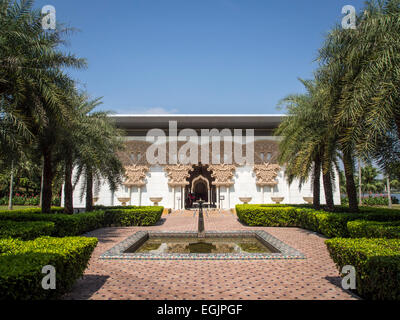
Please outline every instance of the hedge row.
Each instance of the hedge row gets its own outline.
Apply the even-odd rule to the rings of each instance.
[[[162,215],[164,208],[157,206],[153,206],[149,207],[126,207],[118,209],[106,209],[105,214],[106,224],[110,226],[146,226],[150,226],[156,224],[160,219]]]
[[[0,221],[0,238],[17,238],[23,240],[32,240],[39,237],[46,236],[50,236],[54,231],[54,223],[45,221],[29,221],[25,222],[5,221]]]
[[[95,211],[95,212],[76,214],[77,215],[55,214],[22,213],[11,212],[0,214],[0,220],[10,220],[19,222],[34,221],[49,221],[54,223],[54,229],[51,235],[57,237],[76,236],[105,226],[105,216],[104,211]]]
[[[347,226],[351,238],[382,238],[393,239],[397,238],[400,239],[400,221],[396,222],[383,222],[371,221],[358,220],[354,221],[350,221]]]
[[[340,213],[336,212],[332,213],[324,211],[317,211],[313,209],[295,206],[278,206],[256,205],[237,205],[236,210],[239,220],[243,223],[250,226],[283,227],[299,227],[321,233],[329,237],[350,237],[347,225],[349,221],[360,220],[385,222],[394,221],[400,221],[400,210],[395,210],[376,208],[362,208],[360,212],[356,214],[345,212]]]
[[[9,210],[0,210],[0,215],[5,214],[12,213],[19,214],[23,213],[36,214],[40,214],[42,213],[41,208],[29,208],[25,209]],[[51,213],[62,213],[64,212],[64,208],[60,207],[52,207],[51,209]]]
[[[70,290],[75,281],[82,275],[87,265],[91,255],[98,242],[97,238],[56,238],[45,237],[30,241],[24,241],[13,239],[0,239],[0,300],[40,300],[56,298],[62,294]],[[48,265],[55,267],[56,273],[56,290],[44,290],[42,287],[42,279],[47,275],[42,273],[42,268]]]
[[[345,266],[350,265],[356,268],[357,289],[358,294],[369,300],[400,300],[400,239],[346,239],[336,238],[326,241],[328,249],[332,258],[340,270]]]
[[[148,226],[153,225],[159,221],[161,217],[164,207],[137,207],[134,209],[122,209],[100,210],[92,212],[71,215],[61,214],[45,214],[29,211],[21,211],[17,212],[11,211],[0,213],[0,221],[4,221],[8,220],[16,222],[39,221],[46,221],[54,223],[54,228],[51,235],[56,237],[75,236],[83,234],[90,231],[108,226]]]

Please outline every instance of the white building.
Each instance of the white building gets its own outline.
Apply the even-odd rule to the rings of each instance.
[[[111,192],[106,182],[101,182],[100,191],[94,195],[97,205],[115,206],[123,204],[130,205],[152,205],[157,202],[166,208],[179,209],[191,206],[193,198],[204,200],[210,206],[225,209],[233,208],[244,201],[256,204],[271,204],[280,201],[284,204],[306,204],[305,198],[313,197],[311,178],[300,190],[296,180],[290,186],[285,179],[285,169],[277,164],[279,137],[273,136],[273,132],[281,122],[283,115],[118,115],[113,117],[118,127],[126,132],[126,150],[119,156],[126,169],[126,181],[115,193]],[[74,193],[74,207],[85,208],[85,200],[80,198],[81,182],[79,181]],[[334,203],[340,205],[339,178],[334,179]],[[151,129],[158,129],[158,145],[146,138]],[[213,129],[218,129],[213,133],[219,133],[224,136],[218,144],[217,138],[209,138],[203,134]],[[254,161],[241,162],[234,154],[237,149],[242,157],[253,155]],[[246,144],[246,132],[254,128],[254,142]],[[179,163],[190,156],[196,160],[187,165]],[[321,186],[321,203],[325,203],[324,191]],[[243,133],[243,138],[233,138],[234,133]],[[159,161],[156,165],[149,155],[154,155]]]

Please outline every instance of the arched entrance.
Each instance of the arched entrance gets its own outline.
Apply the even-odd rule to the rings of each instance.
[[[200,175],[194,179],[192,183],[192,191],[195,195],[196,199],[200,199],[208,203],[209,202],[210,194],[210,184],[208,180],[204,177]]]
[[[194,208],[194,202],[195,202],[201,199],[207,203],[208,203],[210,207],[216,207],[216,187],[211,183],[215,180],[211,176],[211,172],[208,171],[208,165],[199,165],[194,167],[193,171],[190,172],[190,176],[187,180],[189,183],[185,190],[185,205],[186,209]]]

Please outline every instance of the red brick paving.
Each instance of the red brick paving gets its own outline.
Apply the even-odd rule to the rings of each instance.
[[[205,214],[205,230],[233,231],[242,230],[263,229],[306,255],[307,260],[249,261],[123,261],[100,260],[98,256],[138,230],[185,231],[197,230],[197,221],[192,212],[186,212],[163,216],[163,222],[153,227],[110,228],[97,230],[86,235],[99,238],[99,243],[92,256],[90,263],[82,279],[78,280],[71,292],[63,298],[67,299],[84,300],[88,299],[103,300],[209,300],[258,300],[340,300],[357,299],[357,297],[341,288],[339,274],[326,248],[323,236],[305,230],[294,228],[248,228],[239,223],[234,215],[228,212]]]

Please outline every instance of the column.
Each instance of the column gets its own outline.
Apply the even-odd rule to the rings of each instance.
[[[227,186],[227,204],[228,208],[227,208],[228,210],[231,209],[230,206],[230,186]]]
[[[141,206],[141,188],[142,187],[138,186],[138,190],[139,202],[139,206]]]
[[[173,208],[175,211],[176,207],[176,189],[174,185],[173,187]]]
[[[217,186],[217,205],[218,209],[221,209],[221,205],[219,204],[221,204],[220,199],[220,188],[221,187]]]
[[[265,202],[265,186],[263,185],[259,186],[261,187],[262,193],[262,204],[266,203]]]

